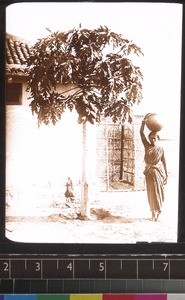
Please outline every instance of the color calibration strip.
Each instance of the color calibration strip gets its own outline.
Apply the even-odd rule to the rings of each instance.
[[[38,295],[34,294],[30,295],[27,294],[23,295],[10,295],[6,294],[4,295],[0,295],[0,300],[185,300],[185,294],[73,294],[53,295]]]

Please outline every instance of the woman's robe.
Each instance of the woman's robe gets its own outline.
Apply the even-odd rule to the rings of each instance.
[[[144,172],[146,180],[147,193],[148,197],[149,204],[151,211],[159,212],[160,214],[164,200],[164,183],[165,175],[164,168],[162,162],[164,159],[165,161],[164,155],[164,151],[162,147],[154,146],[151,145],[146,139],[142,139],[145,149],[145,154],[144,158],[146,165]]]

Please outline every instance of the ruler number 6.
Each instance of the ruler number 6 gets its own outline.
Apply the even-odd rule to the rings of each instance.
[[[4,271],[9,271],[9,263],[8,262],[4,262],[3,264],[4,268]]]
[[[99,270],[100,272],[104,271],[105,268],[104,263],[105,262],[100,262],[99,265]]]

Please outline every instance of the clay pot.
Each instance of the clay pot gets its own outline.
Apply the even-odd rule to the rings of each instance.
[[[152,131],[156,132],[160,131],[163,127],[164,126],[162,121],[158,114],[153,114],[149,116],[146,121],[146,125],[150,131]]]

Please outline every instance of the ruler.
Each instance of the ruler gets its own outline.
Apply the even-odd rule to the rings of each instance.
[[[0,255],[0,278],[3,279],[164,279],[175,280],[173,279],[185,280],[185,255],[173,256],[174,255],[138,256],[127,255],[111,256],[82,256],[46,255],[22,255]]]
[[[0,293],[80,293],[86,293],[109,292],[107,293],[120,292],[172,292],[185,293],[185,255],[92,255],[65,255],[51,254],[47,255],[35,254],[0,254]]]
[[[172,259],[139,259],[113,258],[108,259],[98,258],[86,258],[82,259],[78,258],[75,259],[69,258],[15,258],[10,259],[5,257],[0,259],[0,278],[5,279],[26,279],[51,279],[49,278],[57,279],[61,278],[74,279],[144,279],[185,279],[185,259],[174,260]]]

